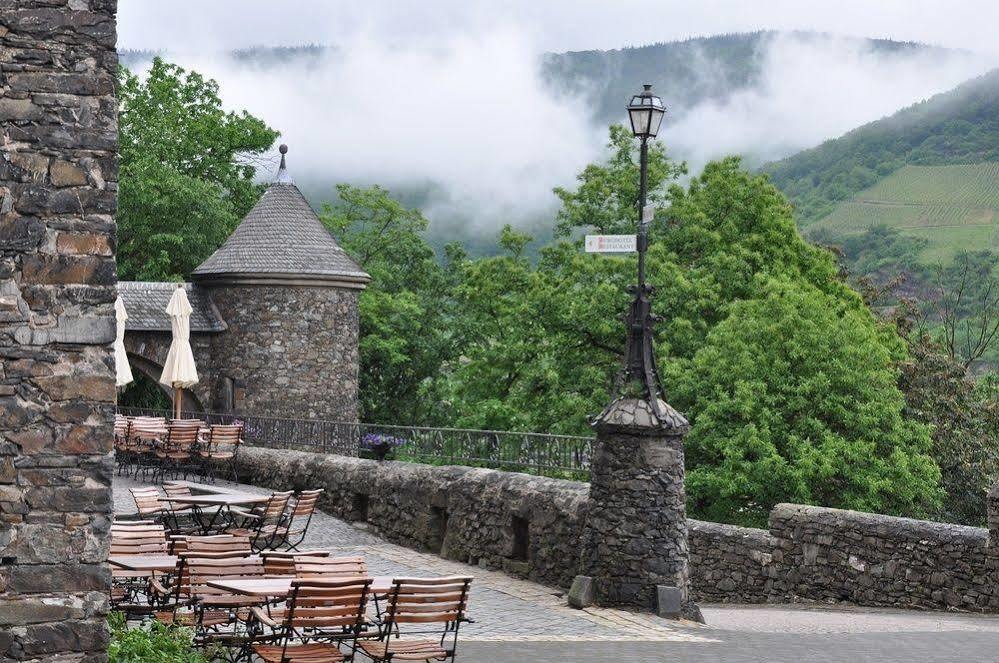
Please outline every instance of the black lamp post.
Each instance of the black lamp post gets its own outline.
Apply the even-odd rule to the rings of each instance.
[[[665,110],[661,98],[653,94],[650,85],[646,83],[642,92],[632,97],[628,110],[633,133],[641,142],[640,161],[639,220],[638,232],[636,240],[638,256],[638,285],[629,289],[635,297],[626,318],[628,333],[624,369],[618,379],[617,390],[620,394],[623,382],[629,385],[638,384],[656,415],[662,420],[663,414],[659,402],[662,391],[655,360],[653,345],[653,325],[657,320],[651,310],[651,296],[654,289],[645,281],[645,258],[648,242],[648,227],[653,215],[651,211],[646,211],[648,180],[648,141],[657,135]]]

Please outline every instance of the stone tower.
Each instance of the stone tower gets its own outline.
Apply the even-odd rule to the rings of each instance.
[[[287,146],[281,145],[281,167],[259,201],[226,242],[191,274],[193,283],[210,291],[211,297],[228,326],[228,331],[212,338],[210,379],[211,409],[249,414],[356,421],[358,414],[358,295],[371,279],[331,236],[288,174],[286,164]]]

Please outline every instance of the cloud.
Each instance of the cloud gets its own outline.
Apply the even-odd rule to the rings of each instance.
[[[710,159],[730,154],[742,154],[757,162],[779,158],[840,135],[856,127],[892,114],[901,108],[947,90],[989,69],[987,59],[971,53],[935,50],[885,52],[872,50],[867,41],[823,35],[781,34],[770,40],[759,54],[762,76],[757,86],[738,91],[723,101],[708,101],[686,111],[678,122],[668,123],[661,137],[675,153],[687,157],[696,168]]]
[[[223,56],[180,56],[171,59],[218,80],[227,107],[248,110],[282,132],[281,141],[290,145],[289,168],[297,181],[322,181],[332,196],[332,184],[343,181],[378,183],[391,187],[425,185],[436,191],[427,213],[458,214],[472,223],[490,227],[553,206],[552,186],[569,183],[580,166],[596,158],[603,143],[603,131],[589,124],[583,107],[577,100],[552,96],[539,77],[536,50],[519,31],[494,27],[486,32],[453,37],[433,44],[397,46],[368,37],[355,37],[316,61],[295,61],[280,67],[252,67]]]

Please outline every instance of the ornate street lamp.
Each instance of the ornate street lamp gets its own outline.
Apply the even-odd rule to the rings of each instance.
[[[619,395],[623,386],[636,384],[641,386],[644,398],[649,402],[657,417],[663,418],[660,400],[663,392],[658,374],[653,345],[653,326],[658,317],[651,313],[651,296],[654,289],[645,281],[645,258],[648,242],[648,226],[654,214],[652,210],[647,210],[648,166],[648,140],[657,136],[665,111],[661,98],[653,94],[650,85],[646,83],[642,92],[632,97],[628,110],[633,132],[641,140],[640,161],[639,222],[636,245],[638,256],[638,284],[628,289],[635,297],[626,318],[628,332],[624,368],[617,381],[616,390]]]

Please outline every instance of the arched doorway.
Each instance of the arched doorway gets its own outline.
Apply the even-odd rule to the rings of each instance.
[[[125,387],[118,395],[118,406],[123,407],[132,407],[168,411],[172,409],[173,391],[158,381],[163,369],[162,366],[139,355],[128,353],[128,359],[133,373],[134,381]],[[184,390],[182,408],[186,412],[198,412],[203,411],[202,405],[191,390]]]

